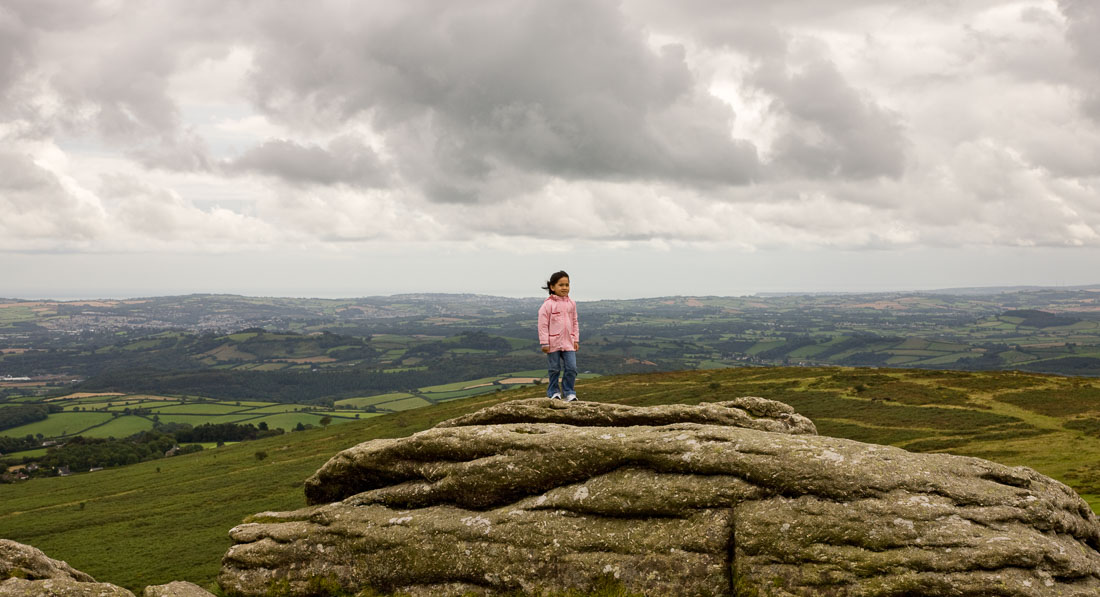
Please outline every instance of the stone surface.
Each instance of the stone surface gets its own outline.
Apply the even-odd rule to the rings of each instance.
[[[97,583],[90,575],[74,569],[65,562],[50,558],[37,548],[0,538],[0,597],[18,596],[79,597],[134,597],[130,591],[107,583]]]
[[[225,555],[219,581],[228,592],[259,596],[273,590],[300,595],[324,593],[324,589],[402,591],[418,596],[585,590],[605,576],[646,595],[1028,596],[1091,596],[1100,594],[1100,526],[1087,504],[1067,487],[1029,469],[1007,467],[979,459],[921,453],[813,435],[813,426],[785,405],[752,397],[724,403],[643,408],[585,402],[555,409],[546,398],[512,402],[450,421],[407,438],[367,442],[338,454],[306,482],[309,507],[294,512],[262,512],[230,531],[235,544]]]
[[[95,582],[91,576],[74,569],[65,562],[50,558],[37,548],[5,539],[0,539],[0,580],[12,577],[30,580],[51,579],[66,579],[84,582]]]
[[[29,580],[18,578],[11,578],[0,583],[0,597],[134,597],[132,592],[108,583],[84,582],[61,578],[37,580]]]
[[[192,583],[181,581],[175,581],[170,583],[162,585],[148,586],[143,590],[143,597],[214,597],[213,594]]]

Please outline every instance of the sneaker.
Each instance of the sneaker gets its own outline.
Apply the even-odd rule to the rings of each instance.
[[[570,402],[579,400],[575,394],[569,394],[565,399],[566,402]]]
[[[549,397],[550,399],[555,400],[561,400],[562,398],[561,394],[557,392],[556,392],[551,396]]]

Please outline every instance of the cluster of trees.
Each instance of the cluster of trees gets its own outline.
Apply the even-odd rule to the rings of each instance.
[[[1001,316],[1018,317],[1024,319],[1018,325],[1039,328],[1055,327],[1072,325],[1082,320],[1075,317],[1066,316],[1044,311],[1031,309],[1005,311]]]
[[[251,440],[283,434],[283,429],[269,429],[266,422],[261,422],[258,427],[250,423],[246,424],[224,423],[206,423],[193,428],[185,424],[173,430],[173,434],[178,442],[234,442]]]
[[[497,352],[506,352],[511,350],[511,344],[502,337],[492,336],[483,331],[468,331],[461,333],[458,337],[458,345],[463,348],[486,350]]]
[[[55,476],[59,467],[68,467],[73,472],[86,471],[93,467],[114,467],[148,461],[166,457],[167,453],[178,446],[173,455],[180,455],[200,451],[204,448],[198,443],[216,443],[245,441],[283,434],[283,429],[269,429],[266,423],[262,422],[258,426],[251,424],[205,424],[195,427],[185,424],[157,424],[154,430],[140,433],[125,439],[73,437],[62,445],[49,448],[45,456],[34,459],[40,467],[30,476]],[[0,452],[11,451],[36,447],[40,443],[33,436],[20,439],[0,437]]]
[[[138,463],[166,457],[166,453],[178,444],[177,438],[172,435],[155,432],[144,432],[127,439],[107,439],[76,437],[67,441],[64,445],[50,448],[45,455],[37,460],[43,475],[54,475],[58,467],[67,467],[72,471],[86,471],[94,467],[111,467]],[[196,452],[202,450],[202,446],[196,445],[182,446],[176,454]]]
[[[61,412],[62,408],[56,405],[36,404],[26,404],[24,405],[13,405],[0,407],[0,430],[7,429],[46,419],[50,413]]]
[[[40,445],[41,439],[31,435],[28,435],[22,438],[17,438],[0,436],[0,454],[6,454],[23,450],[34,449]]]

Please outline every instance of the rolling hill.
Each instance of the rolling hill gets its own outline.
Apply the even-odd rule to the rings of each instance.
[[[229,543],[227,531],[249,515],[266,510],[288,510],[305,506],[301,482],[336,452],[368,439],[405,436],[442,421],[502,401],[541,395],[541,390],[528,387],[442,403],[437,405],[115,469],[0,486],[0,536],[30,544],[100,579],[134,589],[179,578],[210,586]],[[796,368],[746,368],[614,376],[582,381],[578,388],[583,399],[637,405],[718,401],[745,394],[782,400],[814,420],[821,434],[901,447],[914,451],[940,451],[980,457],[1011,465],[1026,465],[1069,485],[1085,497],[1094,510],[1100,509],[1100,400],[1100,380],[1008,372],[978,372],[800,367]]]

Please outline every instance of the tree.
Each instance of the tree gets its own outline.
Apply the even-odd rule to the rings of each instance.
[[[330,416],[326,416],[322,418],[319,421],[322,426],[322,427],[327,428],[328,425],[332,423],[332,419]]]

